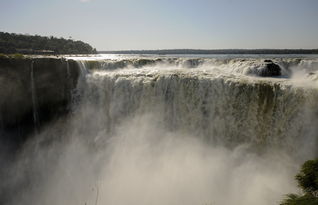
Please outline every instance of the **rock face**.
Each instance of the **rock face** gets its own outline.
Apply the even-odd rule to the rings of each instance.
[[[259,70],[259,76],[266,77],[281,76],[281,70],[280,66],[274,63],[273,61],[269,60],[264,60],[265,66],[265,67]]]
[[[79,67],[75,61],[61,58],[25,58],[21,59],[2,57],[0,59],[0,130],[14,129],[31,126],[35,123],[41,124],[49,120],[62,113],[66,113],[71,99],[71,92],[76,87],[77,81],[80,71]]]

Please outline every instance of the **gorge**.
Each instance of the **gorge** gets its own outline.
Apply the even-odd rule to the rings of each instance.
[[[194,57],[180,56],[124,55],[97,55],[93,56],[29,57],[19,59],[7,57],[0,57],[0,145],[1,151],[0,159],[5,168],[1,170],[0,201],[4,204],[123,204],[277,204],[285,193],[298,192],[293,177],[302,162],[317,156],[318,90],[318,58],[310,56],[302,57],[285,56],[272,58],[248,56]]]

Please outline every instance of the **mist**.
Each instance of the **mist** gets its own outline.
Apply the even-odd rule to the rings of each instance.
[[[66,140],[48,142],[44,139],[47,133],[43,133],[36,137],[42,141],[31,141],[12,169],[16,170],[5,184],[14,184],[20,187],[12,199],[13,204],[131,204],[239,204],[275,204],[280,201],[284,194],[297,191],[295,183],[291,180],[298,169],[297,163],[288,155],[277,150],[268,150],[262,154],[251,153],[249,145],[240,145],[232,149],[228,149],[223,146],[214,146],[196,137],[178,131],[172,132],[167,131],[158,120],[157,116],[150,114],[135,117],[124,122],[116,128],[116,134],[110,136],[101,130],[94,136],[72,136],[76,131],[66,130],[71,136]],[[60,134],[52,132],[52,137]]]

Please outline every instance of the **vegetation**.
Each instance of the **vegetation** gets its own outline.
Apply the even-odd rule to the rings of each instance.
[[[318,205],[318,159],[314,160],[310,160],[304,163],[301,169],[299,174],[297,174],[295,178],[298,182],[299,187],[301,188],[304,194],[302,195],[292,194],[288,194],[286,199],[280,204],[283,205]]]
[[[54,36],[49,37],[26,35],[10,33],[0,32],[0,53],[11,54],[19,53],[26,54],[92,54],[96,53],[96,49],[93,48],[88,44],[81,41],[75,41],[71,39],[58,38],[52,37]]]
[[[0,59],[3,58],[1,59],[6,58],[11,58],[18,59],[22,59],[26,58],[26,56],[22,54],[18,53],[10,54],[6,54],[0,53]]]

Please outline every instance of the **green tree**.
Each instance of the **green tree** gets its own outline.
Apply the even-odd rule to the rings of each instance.
[[[0,53],[12,54],[16,53],[31,54],[92,54],[96,53],[96,49],[92,48],[89,44],[81,41],[76,41],[72,39],[56,38],[52,36],[48,37],[45,37],[37,35],[33,36],[31,35],[27,35],[10,33],[0,32]]]
[[[295,177],[298,183],[298,185],[302,190],[304,194],[302,195],[292,194],[288,194],[286,199],[282,201],[281,205],[318,205],[318,159],[314,159],[316,160],[311,160],[307,161],[303,164],[299,173]]]

